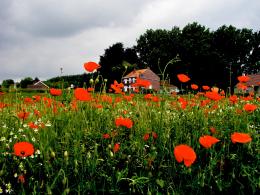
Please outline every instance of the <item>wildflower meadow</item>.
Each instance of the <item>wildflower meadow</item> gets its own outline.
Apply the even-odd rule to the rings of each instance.
[[[260,143],[259,139],[260,123],[260,99],[254,94],[228,95],[225,91],[213,86],[199,86],[192,82],[192,78],[185,74],[176,75],[184,88],[190,88],[185,94],[153,93],[146,92],[149,81],[138,79],[135,85],[141,91],[130,94],[122,92],[123,84],[118,81],[108,87],[102,79],[104,90],[96,91],[94,85],[73,89],[50,89],[44,93],[2,92],[0,98],[0,193],[7,194],[207,194],[256,194],[260,188]],[[92,62],[84,65],[85,70],[91,74],[101,66]],[[243,76],[238,78],[242,86],[247,76]],[[106,88],[110,89],[110,93],[106,93]]]

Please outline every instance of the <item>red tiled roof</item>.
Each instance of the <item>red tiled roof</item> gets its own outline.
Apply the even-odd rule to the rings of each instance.
[[[248,86],[253,86],[251,85],[258,86],[260,85],[260,73],[257,74],[247,75],[250,79],[246,84]]]
[[[147,70],[149,69],[141,69],[139,70],[134,70],[122,78],[138,77],[140,77],[140,74],[142,74]]]

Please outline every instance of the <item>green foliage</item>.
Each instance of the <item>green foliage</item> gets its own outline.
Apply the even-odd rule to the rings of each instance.
[[[109,47],[101,57],[100,55],[100,60],[99,64],[101,65],[100,73],[103,77],[103,78],[109,80],[107,81],[108,85],[109,85],[114,82],[114,80],[121,82],[121,76],[125,73],[126,69],[125,64],[128,63],[127,68],[127,73],[135,68],[141,68],[137,66],[138,61],[138,57],[134,48],[128,48],[124,49],[124,47],[122,43],[116,43]],[[132,64],[132,66],[128,65]]]
[[[207,28],[197,23],[192,23],[187,25],[182,29],[175,27],[170,30],[157,29],[155,30],[149,29],[137,39],[137,45],[133,47],[135,48],[142,64],[150,67],[155,73],[159,74],[160,73],[158,65],[162,71],[166,64],[178,54],[181,60],[179,63],[171,64],[168,68],[168,74],[171,81],[174,85],[179,85],[178,81],[175,75],[179,73],[186,73],[192,78],[194,82],[200,85],[204,85],[206,84],[211,86],[215,85],[226,90],[229,87],[234,88],[234,86],[237,82],[237,76],[243,74],[258,73],[260,70],[259,43],[260,45],[260,32],[253,32],[252,30],[244,28],[242,29],[238,29],[233,26],[227,26],[223,25],[214,31],[211,31]]]
[[[14,84],[14,80],[10,79],[6,79],[8,80],[3,80],[2,85],[3,88],[8,88],[12,85]]]
[[[189,102],[186,108],[181,107],[178,100],[180,96],[158,96],[160,101],[145,100],[143,95],[135,95],[132,100],[114,101],[119,98],[124,99],[122,95],[111,95],[112,103],[104,100],[107,95],[93,94],[95,101],[76,103],[77,107],[72,109],[71,105],[73,96],[71,91],[63,92],[67,100],[61,106],[60,97],[50,97],[48,93],[44,95],[51,99],[50,105],[44,100],[32,104],[22,103],[27,94],[4,94],[2,101],[8,105],[1,110],[0,115],[0,156],[0,186],[2,190],[11,189],[13,194],[102,194],[204,194],[208,193],[225,194],[233,193],[238,194],[248,193],[253,194],[259,190],[259,134],[260,122],[259,103],[256,99],[250,100],[250,103],[257,105],[258,109],[250,113],[242,110],[245,102],[241,99],[237,104],[230,104],[228,99],[223,99],[217,102],[212,101],[201,107],[201,103],[206,97],[199,98],[193,95],[181,96]],[[188,167],[176,161],[173,153],[174,147],[180,144],[187,144],[195,150],[197,157],[195,163]],[[13,154],[13,145],[20,141],[27,141],[33,143],[35,150],[34,156],[23,158],[18,157]],[[252,141],[246,144],[232,143],[230,137],[233,132],[243,132],[252,135]],[[209,149],[203,148],[198,141],[201,135],[213,135],[221,140]],[[134,123],[133,127],[129,129],[125,127],[115,125],[115,119],[120,116],[131,119]],[[19,119],[16,114],[17,105],[32,114],[25,120]],[[28,122],[33,122],[37,125],[45,124],[36,129],[28,127]],[[120,148],[118,152],[113,152],[114,143],[120,143]],[[20,183],[18,177],[24,175],[26,183]],[[42,117],[33,114],[35,109],[40,111]],[[209,127],[214,127],[217,132],[211,132]],[[107,139],[103,138],[104,133],[111,136]],[[103,108],[96,108],[97,103],[101,104]],[[149,134],[148,139],[144,140],[144,134]],[[158,137],[152,137],[155,131]]]
[[[23,88],[27,88],[27,86],[33,84],[33,79],[31,77],[27,77],[25,78],[20,81],[20,87]]]

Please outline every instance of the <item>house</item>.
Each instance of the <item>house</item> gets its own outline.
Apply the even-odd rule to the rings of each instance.
[[[49,85],[48,87],[44,82],[40,81],[39,81],[35,83],[31,85],[29,85],[27,87],[27,89],[32,90],[48,90],[49,89]]]
[[[161,92],[176,93],[180,92],[179,91],[178,87],[174,85],[170,84],[170,80],[161,80],[160,83],[160,88]]]
[[[160,77],[156,74],[148,67],[149,68],[144,69],[134,70],[122,78],[122,82],[124,85],[124,92],[130,92],[135,91],[135,87],[132,86],[133,83],[135,83],[137,78],[139,78],[145,80],[150,81],[151,85],[150,84],[149,89],[153,89],[157,91],[160,90]]]
[[[249,78],[249,82],[248,80],[245,84],[247,87],[246,92],[245,90],[246,93],[255,92],[256,95],[259,96],[260,96],[260,72],[256,74],[247,75]]]

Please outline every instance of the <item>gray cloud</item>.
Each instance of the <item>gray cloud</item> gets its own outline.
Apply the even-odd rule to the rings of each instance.
[[[134,14],[139,12],[148,0],[141,1],[133,0],[129,1],[115,0],[108,1],[98,0],[93,1],[81,0],[74,1],[68,0],[59,1],[53,0],[36,1],[28,0],[22,1],[13,1],[10,9],[10,21],[17,31],[29,33],[35,36],[60,37],[73,35],[81,31],[95,27],[102,26],[110,26],[125,25],[130,22],[134,15]]]
[[[239,28],[251,28],[255,30],[259,30],[260,22],[260,0],[248,0],[191,0],[187,1],[179,0],[112,0],[108,1],[104,0],[65,0],[61,1],[53,0],[0,0],[0,23],[1,27],[0,34],[0,82],[4,79],[12,78],[18,80],[27,76],[38,77],[42,79],[46,79],[60,74],[60,67],[64,68],[64,74],[80,74],[84,72],[82,65],[85,61],[98,61],[104,50],[114,43],[121,42],[130,47],[135,44],[136,39],[149,28],[164,28],[169,29],[175,26],[183,27],[187,24],[195,21],[212,29],[215,29],[223,25],[233,25]]]

